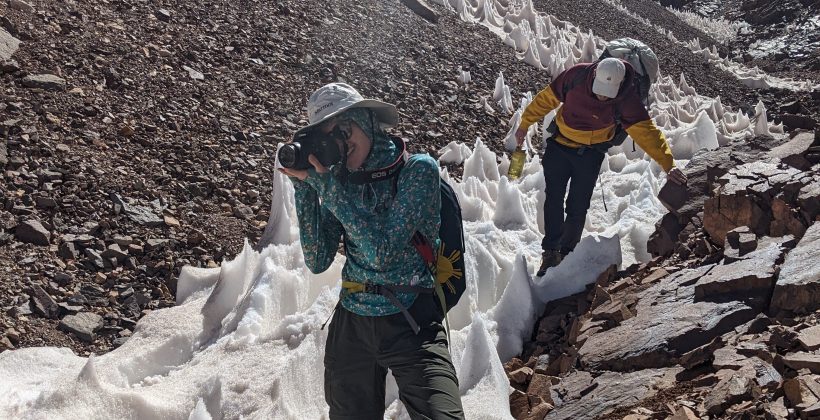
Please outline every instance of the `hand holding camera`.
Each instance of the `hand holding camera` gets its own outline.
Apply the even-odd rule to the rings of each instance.
[[[307,169],[311,167],[308,156],[313,154],[326,167],[339,162],[342,158],[335,130],[329,133],[323,133],[318,127],[313,129],[297,132],[294,138],[291,142],[281,146],[278,151],[278,158],[281,165],[286,168],[295,169]]]
[[[283,167],[279,169],[280,172],[288,176],[296,178],[303,182],[309,174],[308,169],[296,169]],[[308,161],[314,168],[317,173],[325,173],[329,171],[312,153],[308,157]]]
[[[342,161],[342,142],[349,136],[337,126],[330,133],[323,133],[318,127],[310,130],[299,132],[295,135],[292,142],[282,145],[277,152],[278,160],[281,166],[280,172],[303,180],[307,177],[309,167],[314,167],[318,173],[328,172],[328,167]]]

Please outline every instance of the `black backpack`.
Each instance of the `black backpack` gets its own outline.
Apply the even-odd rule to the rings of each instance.
[[[438,250],[434,250],[429,240],[417,231],[411,241],[427,264],[436,281],[436,289],[440,286],[441,294],[436,290],[436,293],[442,301],[442,307],[448,311],[456,305],[466,289],[466,279],[465,275],[463,222],[460,205],[453,189],[444,179],[440,179],[441,207],[440,215],[441,223],[439,230],[440,245]]]

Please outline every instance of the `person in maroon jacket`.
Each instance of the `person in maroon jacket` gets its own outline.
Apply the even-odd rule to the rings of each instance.
[[[590,200],[605,153],[619,129],[623,129],[642,149],[666,171],[669,180],[683,185],[687,182],[686,176],[675,166],[671,150],[663,134],[653,122],[640,98],[637,87],[637,74],[630,64],[617,58],[607,58],[595,63],[579,64],[559,74],[550,85],[537,95],[524,111],[516,135],[519,146],[523,143],[528,128],[563,103],[556,115],[554,131],[547,142],[542,162],[546,184],[546,197],[544,205],[545,235],[542,242],[542,262],[536,275],[543,276],[548,268],[558,265],[565,255],[572,251],[580,240]],[[563,203],[569,181],[566,210]]]

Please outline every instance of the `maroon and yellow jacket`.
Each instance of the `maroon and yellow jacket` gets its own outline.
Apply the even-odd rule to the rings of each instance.
[[[652,121],[633,84],[636,75],[629,63],[624,62],[626,67],[625,81],[622,85],[616,98],[606,102],[598,100],[592,92],[594,72],[589,70],[587,79],[571,88],[564,97],[564,85],[570,86],[578,73],[595,64],[578,64],[563,72],[546,88],[541,91],[526,108],[521,118],[520,129],[525,130],[563,103],[556,116],[556,122],[560,132],[555,140],[561,144],[574,148],[606,142],[615,135],[615,106],[620,110],[622,125],[631,138],[667,172],[674,166],[671,150],[663,134]]]

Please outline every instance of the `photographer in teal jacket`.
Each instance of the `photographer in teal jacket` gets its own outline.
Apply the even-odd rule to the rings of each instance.
[[[402,141],[394,141],[381,127],[397,124],[399,114],[393,105],[363,97],[354,89],[345,83],[330,83],[313,93],[307,103],[309,125],[300,129],[295,138],[314,129],[317,136],[329,136],[339,148],[340,162],[326,167],[314,153],[308,157],[310,169],[279,169],[293,179],[301,243],[307,267],[314,273],[324,272],[333,261],[341,241],[344,245],[346,260],[342,273],[343,285],[340,300],[329,327],[325,357],[325,398],[330,408],[330,419],[383,419],[386,373],[389,368],[397,381],[400,397],[412,418],[463,419],[457,379],[447,346],[442,309],[432,295],[403,292],[401,286],[433,287],[434,279],[410,240],[417,231],[437,245],[440,220],[439,164],[429,155],[405,156]],[[357,183],[348,181],[363,176],[376,178],[398,166],[400,173],[377,182]],[[370,292],[377,290],[394,290],[389,294]]]

